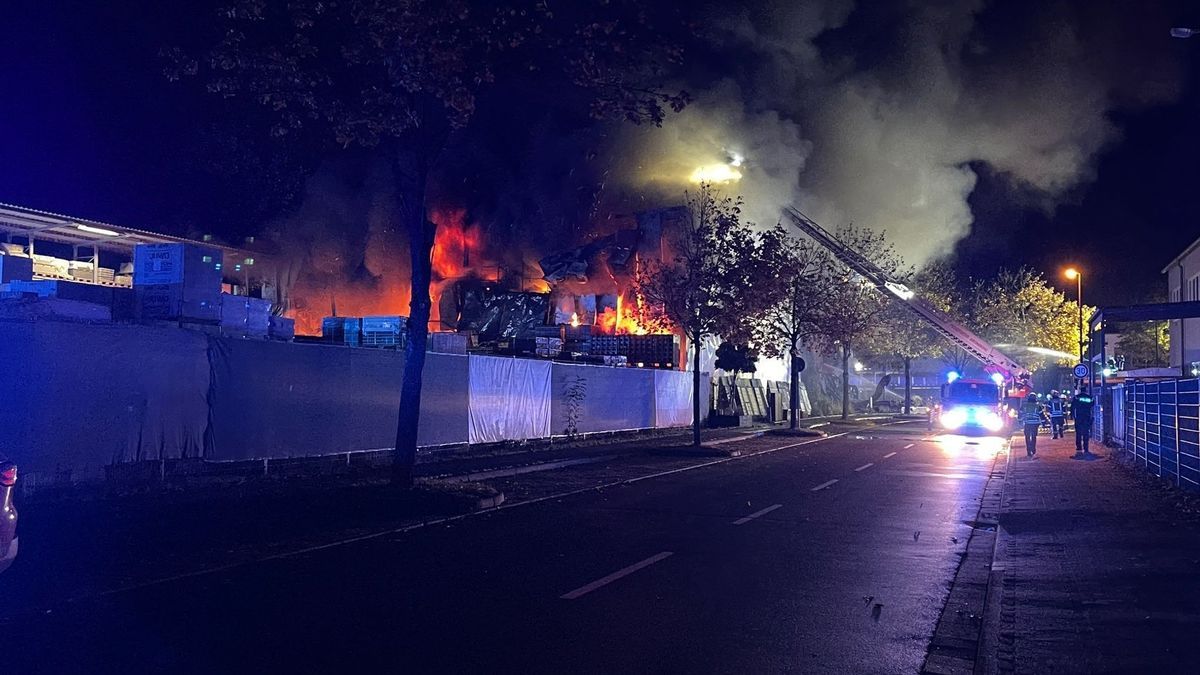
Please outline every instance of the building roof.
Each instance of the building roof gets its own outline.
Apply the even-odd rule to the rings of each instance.
[[[187,243],[218,249],[234,258],[253,257],[253,252],[205,241],[201,241],[85,219],[0,203],[0,233],[9,233],[16,236],[80,246],[96,246],[103,250],[127,252],[131,258],[135,245],[142,244]]]
[[[1167,273],[1170,268],[1175,265],[1181,260],[1193,252],[1198,248],[1200,248],[1200,238],[1198,238],[1189,245],[1185,250],[1170,261],[1160,272],[1164,274]]]

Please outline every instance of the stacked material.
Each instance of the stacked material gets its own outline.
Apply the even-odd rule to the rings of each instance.
[[[648,335],[631,335],[628,350],[624,354],[631,363],[639,363],[652,364],[656,367],[662,367],[671,368],[678,357],[679,348],[677,337],[671,334],[652,334]]]
[[[469,335],[465,333],[445,332],[431,332],[428,337],[427,352],[431,352],[451,354],[468,354]]]
[[[592,353],[598,355],[609,355],[613,356],[624,355],[629,351],[630,335],[598,335],[593,337],[592,342]]]
[[[362,318],[361,328],[362,332],[362,345],[366,347],[404,347],[407,325],[407,317],[399,316],[367,316]]]
[[[362,342],[361,335],[361,319],[353,317],[325,317],[322,321],[322,337],[325,342],[334,344],[350,346],[361,346]]]
[[[234,336],[266,338],[270,335],[271,303],[263,299],[225,294],[221,294],[220,313],[220,323],[223,334]]]
[[[33,265],[33,273],[37,275],[49,277],[70,277],[69,261],[51,256],[39,254],[32,255]]]
[[[110,284],[114,283],[115,273],[113,269],[101,267],[97,268],[92,262],[84,260],[73,260],[68,262],[68,271],[70,277],[85,282],[96,282]]]
[[[275,315],[271,315],[269,319],[268,336],[272,339],[284,341],[292,341],[295,336],[295,320],[291,318]]]
[[[0,256],[0,283],[7,283],[13,281],[31,281],[33,272],[33,265],[32,260],[27,257],[4,254]]]
[[[217,324],[221,322],[221,254],[219,250],[192,244],[139,244],[135,249],[133,279],[137,300],[138,316],[143,319],[164,319]]]
[[[672,368],[677,358],[678,350],[678,338],[671,334],[652,334],[648,335],[593,336],[591,354],[609,356],[625,356],[631,364],[641,364],[655,367]]]
[[[564,341],[560,338],[556,337],[539,337],[534,337],[535,354],[540,357],[547,358],[552,358],[560,355],[563,350]]]

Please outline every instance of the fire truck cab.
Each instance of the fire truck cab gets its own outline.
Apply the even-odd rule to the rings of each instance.
[[[942,385],[940,403],[935,413],[934,428],[955,434],[1006,437],[1012,432],[1002,396],[1003,392],[1001,385],[992,380],[951,377],[948,382]]]

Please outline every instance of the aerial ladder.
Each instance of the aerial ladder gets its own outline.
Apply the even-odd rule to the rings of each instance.
[[[900,302],[952,344],[979,360],[989,374],[998,373],[1003,377],[1008,390],[1022,394],[1029,389],[1030,374],[1025,368],[992,345],[952,319],[948,315],[917,296],[915,292],[902,283],[890,277],[884,270],[857,251],[848,246],[797,209],[789,206],[784,211],[798,228],[882,292]]]

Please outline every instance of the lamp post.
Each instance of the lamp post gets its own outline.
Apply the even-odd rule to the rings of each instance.
[[[1084,331],[1083,316],[1082,293],[1082,273],[1077,268],[1072,267],[1065,270],[1064,275],[1067,279],[1077,281],[1078,328],[1079,330],[1079,362],[1084,363]]]

